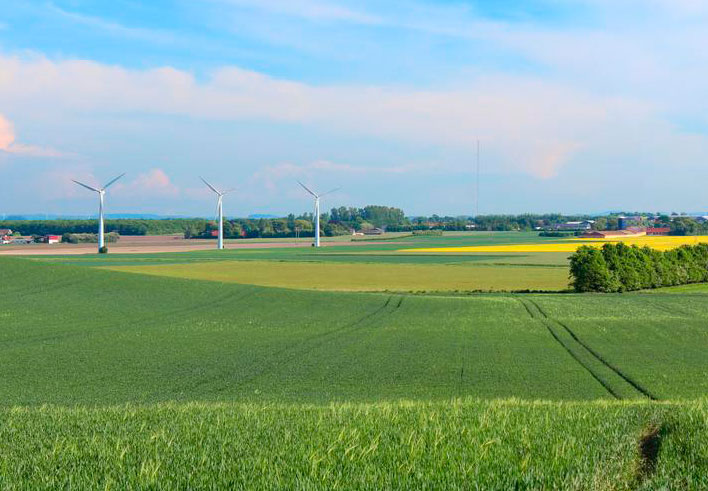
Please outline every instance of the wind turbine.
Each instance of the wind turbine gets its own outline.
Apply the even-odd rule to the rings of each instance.
[[[217,206],[218,222],[218,238],[217,249],[224,249],[223,240],[223,197],[227,194],[234,190],[230,189],[222,192],[219,191],[202,177],[200,175],[200,178],[211,190],[217,194],[218,198]]]
[[[72,179],[73,182],[83,187],[99,194],[99,219],[98,242],[99,253],[102,252],[104,245],[104,200],[106,189],[125,175],[125,172],[110,181],[102,188],[98,189]]]
[[[320,195],[317,194],[308,188],[301,182],[298,180],[297,182],[310,194],[315,198],[315,214],[314,218],[315,232],[315,238],[314,247],[320,247],[320,198],[331,193],[336,191],[341,188],[335,188],[327,192]]]

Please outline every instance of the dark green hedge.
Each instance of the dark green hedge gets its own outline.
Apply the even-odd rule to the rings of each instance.
[[[622,243],[607,243],[600,249],[589,246],[581,246],[570,258],[570,271],[573,288],[578,292],[620,292],[704,282],[708,282],[708,244],[687,245],[663,252],[648,247],[628,246]]]

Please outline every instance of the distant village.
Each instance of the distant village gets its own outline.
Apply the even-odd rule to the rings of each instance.
[[[675,228],[671,228],[671,222],[677,219],[694,221],[698,225],[708,225],[708,216],[700,216],[690,217],[678,215],[672,217],[657,215],[653,216],[635,215],[633,216],[620,216],[616,217],[618,227],[610,229],[598,229],[598,220],[569,221],[564,223],[556,224],[550,227],[538,227],[539,230],[562,232],[584,238],[607,238],[647,236],[662,236],[671,235]]]
[[[323,215],[322,234],[328,236],[350,234],[354,236],[382,235],[389,232],[457,231],[536,231],[541,235],[557,237],[571,236],[587,238],[605,238],[672,235],[708,235],[708,216],[670,215],[618,215],[598,216],[591,218],[556,215],[492,215],[473,217],[404,217],[402,210],[377,206],[385,211],[397,210],[397,220],[346,221],[342,219],[342,212]],[[97,233],[84,233],[95,226],[91,220],[68,221],[54,220],[37,221],[29,220],[18,220],[0,224],[5,226],[13,224],[13,228],[0,228],[0,245],[17,245],[97,242]],[[184,234],[185,238],[216,238],[217,228],[213,222],[203,219],[123,220],[110,220],[106,242],[117,242],[121,236],[144,235]],[[263,219],[256,220],[238,219],[227,220],[224,224],[230,238],[289,237],[312,236],[311,216],[296,217],[292,216],[285,218]]]
[[[30,236],[24,236],[18,231],[14,231],[11,229],[0,229],[0,244],[11,244],[20,245],[36,243],[41,243],[54,244],[59,243],[63,240],[61,235]]]

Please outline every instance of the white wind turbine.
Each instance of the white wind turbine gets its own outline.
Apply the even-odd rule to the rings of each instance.
[[[217,249],[224,249],[223,240],[223,197],[227,194],[234,190],[230,189],[223,192],[219,191],[202,177],[200,178],[213,192],[217,194],[218,198],[217,206],[218,222],[218,238]]]
[[[336,191],[341,188],[335,188],[327,192],[320,195],[317,194],[308,188],[301,182],[298,180],[297,182],[310,194],[314,197],[315,201],[315,214],[314,218],[315,234],[314,236],[315,238],[314,247],[320,247],[320,198],[331,193]]]
[[[81,186],[99,194],[99,219],[98,242],[99,253],[101,252],[104,246],[104,200],[106,189],[125,175],[125,172],[110,181],[104,186],[102,188],[98,189],[72,179],[72,181]]]

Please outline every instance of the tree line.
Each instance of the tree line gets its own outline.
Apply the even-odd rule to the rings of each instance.
[[[557,225],[572,221],[594,220],[593,228],[597,230],[616,230],[619,226],[618,215],[603,216],[548,214],[535,214],[467,216],[442,216],[436,215],[407,217],[401,208],[376,205],[369,205],[362,208],[350,207],[332,208],[330,212],[321,213],[320,227],[324,235],[329,236],[349,234],[353,230],[359,231],[379,227],[391,232],[409,232],[427,230],[462,231],[467,230],[490,231],[514,231],[551,230]],[[313,213],[304,213],[297,216],[293,214],[280,218],[238,218],[224,220],[225,237],[233,238],[313,236]],[[121,235],[155,235],[184,234],[187,238],[210,237],[217,225],[215,221],[202,218],[181,219],[106,219],[105,232],[115,232]],[[10,220],[0,221],[0,227],[19,231],[24,235],[40,235],[72,233],[95,233],[98,220],[74,219],[52,220]],[[708,223],[701,223],[692,217],[682,216],[660,216],[645,225],[669,228],[672,235],[708,235]]]
[[[164,235],[184,233],[186,227],[192,224],[207,224],[207,219],[108,219],[104,223],[106,233],[115,232],[120,235]],[[96,233],[98,221],[94,219],[58,219],[54,220],[12,220],[0,221],[0,228],[6,228],[19,231],[24,235],[62,235],[66,233]]]
[[[647,247],[629,246],[620,242],[605,244],[600,248],[589,246],[581,246],[570,258],[570,272],[573,288],[578,292],[620,292],[704,282],[708,282],[708,244],[685,245],[671,250],[661,251]]]

